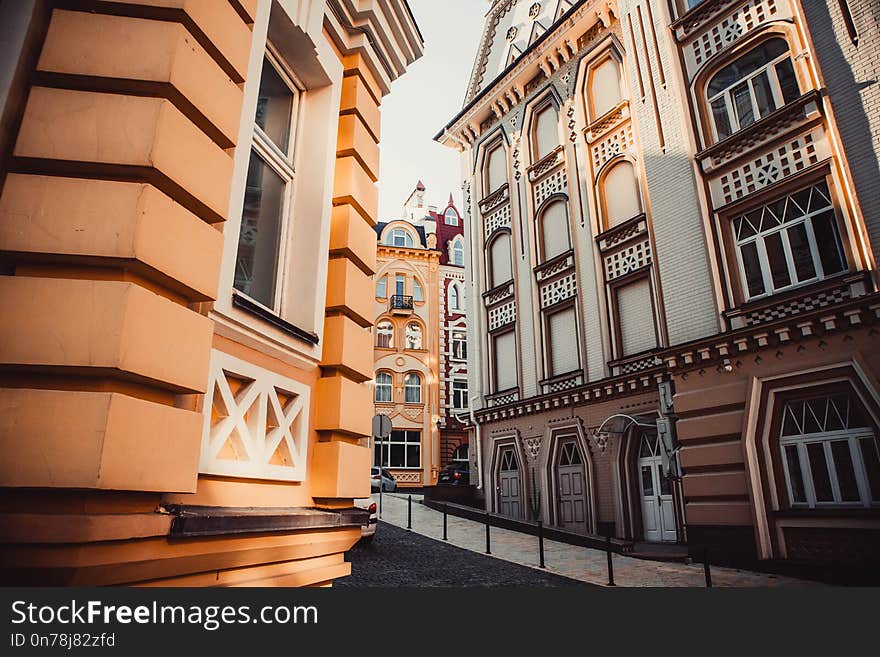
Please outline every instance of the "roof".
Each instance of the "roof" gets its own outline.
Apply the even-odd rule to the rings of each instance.
[[[415,231],[419,238],[420,243],[423,248],[427,248],[426,234],[423,226],[416,226],[405,220],[393,220],[388,222],[379,222],[373,227],[377,235],[377,240],[381,239],[381,235],[387,225],[396,221],[402,221],[407,224],[407,226]]]

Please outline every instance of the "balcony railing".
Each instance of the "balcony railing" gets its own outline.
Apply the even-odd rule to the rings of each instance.
[[[389,308],[391,312],[403,314],[411,313],[414,307],[413,298],[412,296],[394,295],[389,298]]]

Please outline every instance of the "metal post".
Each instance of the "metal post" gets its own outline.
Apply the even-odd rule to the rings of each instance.
[[[615,586],[613,567],[613,557],[611,547],[611,538],[610,534],[606,534],[606,552],[607,558],[608,580],[608,586]]]
[[[544,547],[543,524],[542,520],[538,520],[537,523],[538,540],[539,544],[539,550],[540,568],[545,568]]]
[[[412,530],[412,498],[411,493],[408,497],[408,519],[407,530]]]
[[[486,543],[486,547],[485,554],[491,554],[490,543],[490,531],[489,516],[488,511],[485,515],[485,523]]]
[[[447,531],[447,505],[448,504],[444,503],[443,508],[443,540],[446,541],[448,540]]]
[[[706,587],[711,589],[712,585],[710,566],[708,555],[708,548],[704,548],[703,553],[704,574],[705,578]]]

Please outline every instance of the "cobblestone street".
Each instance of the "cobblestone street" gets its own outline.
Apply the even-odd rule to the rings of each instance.
[[[404,494],[384,494],[382,521],[372,546],[358,545],[350,554],[354,575],[338,583],[345,586],[501,586],[510,585],[533,586],[564,586],[576,584],[574,580],[593,585],[607,585],[606,554],[602,551],[545,540],[545,569],[539,569],[537,537],[495,527],[491,528],[491,557],[485,555],[485,528],[481,523],[448,515],[448,542],[442,542],[442,514],[420,504],[420,496],[413,496],[412,513],[413,532],[406,532],[407,516],[407,500]],[[616,585],[630,587],[704,587],[705,583],[703,565],[649,561],[615,554],[613,558]],[[815,586],[813,582],[764,573],[714,566],[711,570],[713,585],[719,587]]]

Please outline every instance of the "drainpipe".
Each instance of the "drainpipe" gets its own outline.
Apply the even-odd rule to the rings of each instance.
[[[483,486],[482,455],[480,426],[476,421],[474,415],[474,402],[480,398],[475,396],[471,398],[469,413],[470,415],[471,423],[475,428],[476,454],[476,463],[478,476],[476,490],[482,490]]]

